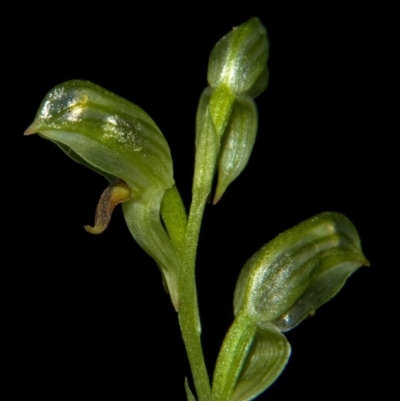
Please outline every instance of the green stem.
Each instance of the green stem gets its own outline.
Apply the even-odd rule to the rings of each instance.
[[[211,391],[209,379],[205,364],[200,337],[201,331],[201,325],[199,316],[196,285],[195,280],[195,265],[197,245],[198,241],[202,218],[207,198],[206,194],[200,195],[200,191],[195,191],[191,208],[189,220],[187,220],[185,209],[178,191],[175,186],[165,193],[161,206],[161,214],[166,228],[172,243],[177,253],[182,265],[180,277],[179,321],[195,385],[199,400],[205,401],[209,400]]]
[[[195,266],[197,246],[203,213],[208,196],[211,190],[212,177],[213,169],[205,174],[204,169],[196,168],[195,174],[192,203],[188,220],[183,202],[175,185],[165,192],[160,210],[168,235],[181,263],[179,290],[179,321],[199,401],[209,401],[211,393],[210,383],[204,359],[200,337],[201,331],[201,326],[198,307],[197,292],[195,280]]]
[[[206,108],[205,115],[199,122],[197,129],[195,167],[192,191],[193,195],[188,220],[185,242],[185,251],[180,278],[180,301],[179,318],[182,334],[186,348],[196,390],[199,401],[210,401],[211,393],[210,383],[205,363],[200,339],[201,327],[198,306],[195,273],[196,255],[200,229],[205,206],[211,190],[215,167],[219,151],[219,140],[208,108]]]
[[[181,286],[179,317],[180,325],[192,373],[195,386],[199,401],[206,401],[210,399],[210,383],[204,359],[200,337],[201,333],[201,326],[198,307],[197,292],[195,278],[195,265],[197,246],[202,217],[206,201],[194,196],[191,207],[188,222],[186,234],[186,250],[181,277]]]
[[[212,401],[230,401],[241,371],[256,334],[257,328],[256,324],[245,315],[239,313],[229,330],[225,338],[218,357],[213,379]]]

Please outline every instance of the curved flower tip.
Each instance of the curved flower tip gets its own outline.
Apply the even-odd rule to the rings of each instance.
[[[25,130],[23,135],[26,136],[31,135],[36,133],[35,129],[33,124],[32,124]]]
[[[95,225],[92,227],[88,225],[84,226],[85,230],[93,234],[100,234],[107,228],[111,218],[112,213],[114,209],[118,204],[128,200],[132,197],[131,191],[127,183],[119,179],[118,181],[109,185],[102,194],[96,209],[95,216]]]
[[[142,109],[130,102],[90,82],[85,81],[73,80],[58,85],[47,94],[38,111],[34,121],[25,131],[25,135],[36,133],[58,145],[63,150],[73,159],[99,173],[108,179],[119,178],[128,183],[135,195],[148,196],[160,190],[166,190],[174,184],[172,162],[169,147],[163,135],[155,123]]]

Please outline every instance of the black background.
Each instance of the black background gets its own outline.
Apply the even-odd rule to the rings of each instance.
[[[115,5],[85,9],[79,4],[23,11],[6,41],[10,55],[4,65],[10,69],[10,86],[7,136],[13,139],[12,161],[7,162],[8,195],[12,194],[5,220],[12,223],[6,244],[7,263],[11,276],[5,305],[10,321],[9,325],[11,358],[9,372],[17,382],[13,390],[53,399],[68,397],[184,400],[183,378],[190,375],[175,313],[162,287],[160,274],[154,263],[132,240],[118,209],[106,233],[94,237],[83,231],[83,224],[91,224],[97,200],[107,184],[103,178],[71,161],[52,144],[36,136],[24,138],[21,134],[32,121],[42,99],[53,86],[70,79],[88,79],[138,104],[156,121],[171,146],[176,182],[187,205],[189,204],[194,152],[194,119],[199,95],[205,86],[208,56],[216,41],[233,27],[256,15],[266,27],[270,38],[270,85],[258,99],[259,129],[256,145],[247,168],[229,188],[217,206],[207,206],[199,246],[197,276],[206,363],[212,373],[218,350],[232,319],[232,297],[238,273],[249,256],[280,232],[322,211],[338,211],[349,217],[358,229],[365,254],[372,264],[355,272],[338,296],[316,312],[316,316],[287,334],[292,347],[292,356],[283,374],[259,400],[287,399],[294,396],[317,400],[323,397],[362,397],[377,389],[385,400],[387,374],[384,363],[391,343],[385,334],[393,319],[386,316],[390,294],[386,284],[395,278],[385,257],[383,222],[391,218],[383,157],[384,134],[380,128],[374,49],[379,47],[377,36],[381,16],[372,10],[329,6],[308,8],[265,2],[262,7],[228,5],[223,11],[203,6],[134,8]]]

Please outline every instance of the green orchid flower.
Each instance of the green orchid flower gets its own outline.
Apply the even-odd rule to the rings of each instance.
[[[36,133],[58,145],[69,157],[102,175],[111,182],[101,197],[96,211],[94,227],[85,226],[88,232],[99,234],[107,227],[113,209],[119,203],[123,203],[122,207],[125,219],[133,236],[139,244],[156,262],[159,267],[175,308],[179,309],[179,279],[180,263],[173,245],[160,220],[160,209],[165,192],[174,188],[172,159],[167,142],[156,124],[142,109],[128,101],[90,82],[75,80],[58,85],[49,92],[43,101],[34,121],[25,132],[26,135]]]
[[[336,294],[344,284],[347,278],[361,266],[370,264],[362,252],[358,233],[349,219],[338,213],[327,212],[313,217],[286,231],[265,245],[247,261],[240,274],[234,294],[234,307],[235,319],[224,341],[214,375],[213,387],[214,401],[229,399],[233,401],[250,401],[271,385],[283,370],[290,355],[290,344],[282,333],[293,328]]]

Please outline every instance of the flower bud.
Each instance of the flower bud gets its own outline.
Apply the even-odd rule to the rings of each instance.
[[[213,49],[209,60],[208,73],[208,81],[211,87],[215,88],[225,85],[237,96],[245,94],[255,97],[266,88],[268,81],[268,71],[266,63],[269,55],[269,45],[265,28],[261,23],[258,18],[253,17],[238,27],[234,29],[220,40]]]
[[[241,311],[251,318],[260,327],[273,323],[280,331],[287,331],[294,327],[317,308],[325,303],[337,293],[351,274],[361,266],[370,264],[361,251],[360,240],[353,224],[344,216],[338,213],[326,212],[305,221],[293,228],[284,232],[264,246],[250,258],[241,271],[235,291],[234,300],[235,315]]]
[[[168,144],[156,124],[142,109],[126,100],[90,82],[74,80],[59,85],[49,92],[43,101],[34,121],[24,134],[38,133],[45,138],[54,142],[72,158],[76,161],[103,175],[112,183],[103,194],[97,208],[94,227],[85,227],[91,233],[100,233],[107,227],[113,208],[119,203],[123,202],[123,212],[129,228],[133,236],[142,248],[155,260],[161,271],[176,310],[179,306],[179,290],[178,286],[180,265],[175,251],[160,221],[160,207],[165,191],[174,185],[172,161]]]
[[[212,50],[209,62],[208,75],[209,86],[203,93],[200,100],[198,109],[197,138],[207,135],[216,136],[218,140],[211,154],[219,154],[218,163],[218,184],[213,203],[217,203],[229,185],[243,170],[247,163],[254,145],[257,129],[257,109],[253,99],[261,93],[267,86],[269,73],[266,65],[269,46],[266,31],[258,18],[252,18],[245,23],[234,29],[220,40]],[[217,163],[215,158],[211,167],[211,177],[207,175],[207,180],[211,182]],[[214,138],[196,142],[207,144],[211,144]],[[206,154],[211,153],[201,150],[197,147],[197,152]],[[208,110],[211,118],[206,119],[202,118],[207,115],[206,110]],[[200,160],[200,165],[211,161]]]

